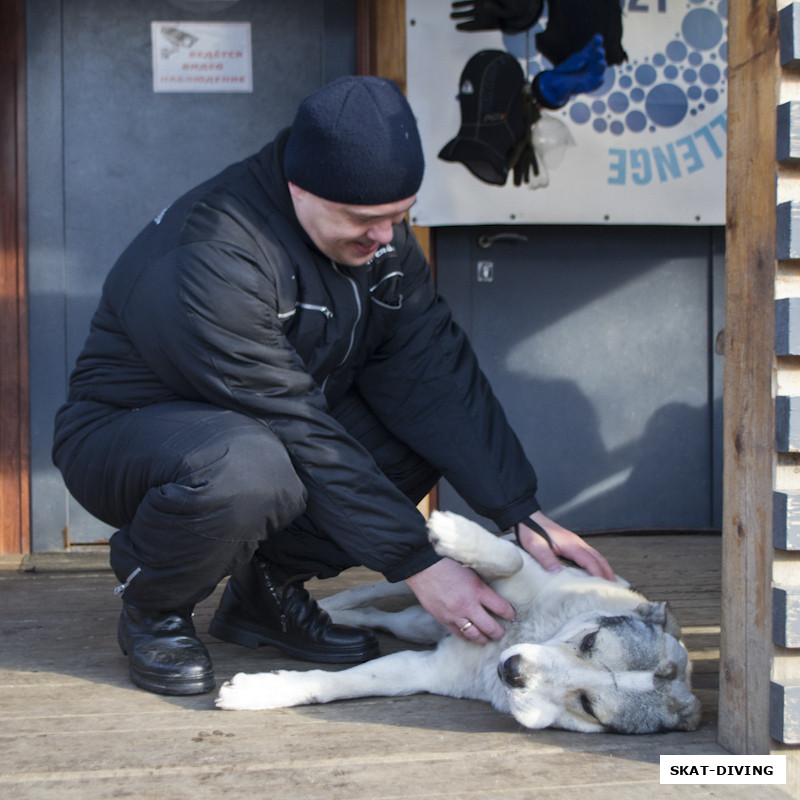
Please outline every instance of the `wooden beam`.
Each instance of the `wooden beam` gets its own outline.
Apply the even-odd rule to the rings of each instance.
[[[359,72],[393,79],[405,92],[406,82],[406,71],[405,52],[406,48],[405,25],[405,0],[357,0],[357,34],[359,50],[357,58]]]
[[[719,740],[723,746],[734,753],[769,753],[769,708],[772,643],[770,596],[772,557],[771,537],[774,452],[774,404],[772,393],[774,358],[774,301],[776,262],[776,137],[777,117],[778,11],[774,0],[729,4],[728,51],[729,98],[728,110],[725,373],[724,386],[723,595],[720,671]]]
[[[3,123],[0,133],[0,296],[0,553],[21,553],[30,551],[30,476],[27,288],[25,266],[25,79],[24,0],[3,0],[0,4],[0,119]]]

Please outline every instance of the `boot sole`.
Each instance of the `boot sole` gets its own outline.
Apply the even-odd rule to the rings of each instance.
[[[208,693],[216,688],[216,682],[213,676],[203,679],[178,681],[174,680],[155,679],[135,671],[131,668],[129,672],[131,681],[139,687],[154,693],[175,696],[182,696]]]
[[[298,659],[323,663],[362,663],[380,656],[379,645],[377,641],[362,647],[355,647],[351,649],[325,647],[312,645],[300,646],[284,640],[281,636],[236,620],[222,618],[218,615],[213,618],[209,627],[209,634],[223,641],[254,649],[264,645],[270,645]]]

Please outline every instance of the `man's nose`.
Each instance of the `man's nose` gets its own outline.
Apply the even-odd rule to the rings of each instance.
[[[391,220],[384,220],[373,225],[368,232],[369,237],[374,241],[382,244],[386,244],[392,241],[393,237],[393,226]]]

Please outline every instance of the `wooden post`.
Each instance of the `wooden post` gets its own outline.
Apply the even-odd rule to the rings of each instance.
[[[796,78],[780,66],[779,4],[776,0],[754,0],[729,4],[728,51],[728,129],[724,431],[722,638],[720,667],[719,742],[730,751],[743,754],[780,753],[787,754],[787,790],[792,797],[800,794],[800,742],[794,722],[800,674],[800,651],[794,621],[800,572],[795,546],[800,507],[793,496],[800,491],[800,457],[795,442],[800,381],[800,354],[790,336],[800,295],[794,233],[795,208],[784,203],[800,193],[800,176],[792,136],[798,136],[793,108],[779,108],[782,89]]]
[[[0,117],[3,127],[0,137],[0,279],[0,553],[11,554],[28,552],[30,548],[30,491],[29,400],[26,272],[25,267],[25,79],[24,0],[4,0],[0,5]]]

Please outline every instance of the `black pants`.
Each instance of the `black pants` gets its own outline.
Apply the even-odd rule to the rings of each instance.
[[[265,426],[249,417],[202,403],[173,402],[116,412],[77,444],[60,447],[55,459],[70,492],[91,514],[120,529],[110,538],[111,564],[121,582],[139,570],[125,591],[125,600],[144,609],[164,611],[193,606],[212,593],[219,581],[248,562],[257,549],[284,573],[331,577],[357,563],[305,515],[305,491],[281,442]],[[440,477],[430,465],[391,435],[353,390],[331,413],[371,453],[384,473],[416,504],[424,497]]]

